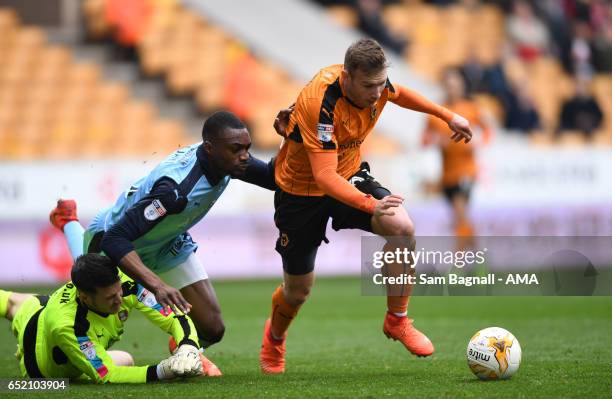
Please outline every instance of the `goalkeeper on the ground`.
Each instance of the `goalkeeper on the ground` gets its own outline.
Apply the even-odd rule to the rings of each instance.
[[[88,254],[79,257],[75,262],[71,274],[72,280],[49,296],[16,293],[0,290],[0,315],[12,322],[11,328],[18,340],[17,356],[19,360],[21,372],[24,377],[86,379],[100,383],[141,383],[200,375],[202,370],[196,330],[192,321],[187,315],[178,315],[161,307],[157,302],[153,294],[120,272],[114,263],[107,257],[95,254]],[[132,310],[139,310],[154,324],[164,331],[172,335],[178,344],[178,349],[168,358],[155,365],[135,366],[132,356],[128,352],[108,350],[121,336],[124,330],[124,324]]]

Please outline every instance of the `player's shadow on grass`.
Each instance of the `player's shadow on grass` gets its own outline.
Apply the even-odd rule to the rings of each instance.
[[[505,379],[481,380],[478,378],[474,376],[475,377],[471,377],[467,376],[469,377],[462,377],[457,379],[458,382],[464,384],[477,384],[475,383],[485,384],[506,383],[512,380],[510,379]]]

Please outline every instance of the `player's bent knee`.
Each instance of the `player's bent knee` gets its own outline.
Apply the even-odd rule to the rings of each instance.
[[[225,326],[222,320],[219,319],[213,323],[202,326],[198,329],[198,335],[199,339],[207,344],[207,346],[220,342],[223,338],[225,333]]]
[[[414,225],[410,219],[406,219],[396,223],[389,223],[383,226],[383,235],[387,236],[396,237],[403,240],[413,238],[415,234],[415,230]]]
[[[393,228],[394,235],[404,237],[414,237],[415,231],[414,224],[409,220],[402,222]]]
[[[33,294],[14,293],[15,292],[10,295],[8,299],[6,316],[9,320],[13,320],[13,319],[20,308],[25,301],[33,296]]]
[[[123,351],[116,350],[112,350],[107,352],[113,361],[114,364],[118,366],[124,366],[131,367],[135,365],[134,359],[130,353]]]

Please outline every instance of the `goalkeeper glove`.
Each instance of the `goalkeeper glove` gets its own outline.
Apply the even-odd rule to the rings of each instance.
[[[188,377],[202,375],[202,365],[199,350],[194,345],[185,344],[180,346],[176,352],[169,358],[171,371],[177,376]]]
[[[174,372],[172,371],[171,366],[171,357],[161,361],[157,366],[157,368],[156,368],[158,380],[167,380],[174,379],[176,376]]]

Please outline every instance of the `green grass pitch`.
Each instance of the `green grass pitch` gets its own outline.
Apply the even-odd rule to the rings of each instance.
[[[362,296],[358,279],[321,279],[317,280],[311,299],[303,308],[290,330],[288,341],[287,373],[280,376],[264,376],[259,373],[258,356],[263,324],[269,312],[271,294],[278,281],[215,282],[215,286],[224,314],[227,330],[223,341],[206,352],[224,373],[224,377],[215,379],[205,378],[147,385],[119,386],[71,385],[68,391],[61,394],[0,393],[4,397],[135,398],[189,398],[246,397],[277,398],[368,397],[469,398],[612,397],[612,297],[413,297],[409,311],[419,328],[431,338],[437,348],[434,356],[424,359],[413,357],[398,343],[386,339],[382,332],[385,298]],[[473,332],[488,326],[501,326],[513,332],[520,342],[523,350],[522,364],[517,374],[508,381],[480,382],[468,369],[465,357],[467,343]],[[113,347],[131,352],[139,365],[154,363],[167,355],[166,337],[138,314],[132,314],[123,339]],[[0,329],[0,378],[18,377],[18,366],[14,358],[15,340],[6,325]]]

